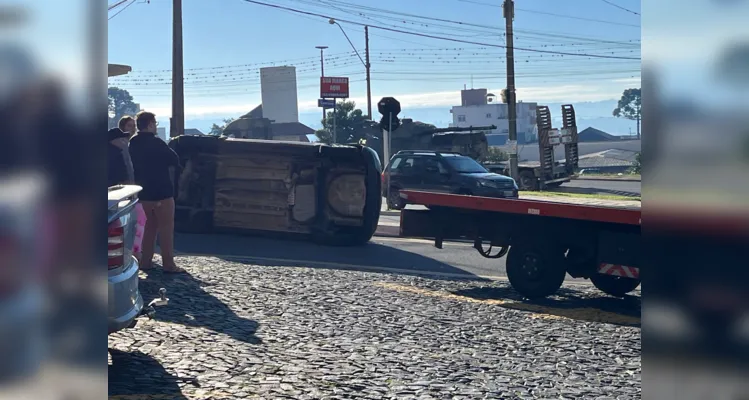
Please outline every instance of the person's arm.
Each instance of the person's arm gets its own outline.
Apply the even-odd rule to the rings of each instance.
[[[165,160],[166,164],[171,167],[179,167],[179,158],[176,152],[169,147],[167,143],[160,139],[156,138],[155,139],[158,143],[157,150],[159,158]]]

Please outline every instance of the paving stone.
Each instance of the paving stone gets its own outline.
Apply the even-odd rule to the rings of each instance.
[[[347,271],[249,265],[215,258],[193,257],[179,259],[190,275],[166,277],[155,271],[140,282],[146,301],[158,295],[158,289],[166,286],[171,300],[169,306],[158,309],[155,320],[142,320],[136,327],[109,336],[111,360],[109,373],[110,395],[168,396],[177,392],[190,399],[228,399],[232,398],[359,399],[450,399],[638,398],[641,394],[640,327],[602,322],[583,314],[600,302],[601,311],[639,317],[639,291],[632,300],[609,299],[592,288],[578,287],[561,291],[545,309],[534,311],[507,306],[506,302],[519,302],[506,282],[434,279]],[[569,304],[580,311],[581,317],[569,316],[552,304]]]

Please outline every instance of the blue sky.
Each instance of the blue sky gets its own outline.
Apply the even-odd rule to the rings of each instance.
[[[364,69],[342,32],[323,18],[304,16],[239,0],[184,0],[184,55],[187,118],[214,116],[236,117],[260,103],[259,67],[273,65],[296,65],[300,112],[313,112],[318,94],[319,52],[314,46],[326,44],[326,76],[350,76],[352,97],[362,109],[366,107]],[[459,104],[459,91],[465,85],[498,91],[505,86],[504,49],[425,38],[370,28],[373,102],[384,96],[397,96],[404,108],[443,107]],[[622,10],[602,0],[576,0],[572,3],[553,0],[516,0],[515,46],[540,50],[640,58],[640,2],[635,0],[609,0],[633,12]],[[327,0],[266,0],[270,3],[368,24],[476,42],[503,45],[504,24],[500,0],[382,0],[378,2]],[[121,7],[108,14],[121,13],[109,20],[108,62],[132,65],[134,73],[120,78],[111,78],[108,83],[127,89],[142,106],[168,118],[170,105],[171,31],[171,0],[136,0],[125,9]],[[517,93],[519,100],[545,102],[576,102],[615,99],[628,87],[639,87],[640,61],[567,56],[516,50]],[[363,27],[341,23],[363,57],[364,41]],[[470,26],[385,13],[382,9],[408,14],[470,23]]]

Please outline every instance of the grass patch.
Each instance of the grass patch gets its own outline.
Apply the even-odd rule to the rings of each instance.
[[[520,197],[527,196],[550,197],[582,198],[621,201],[642,201],[640,196],[635,197],[616,195],[594,194],[584,194],[561,192],[528,191],[520,191]]]

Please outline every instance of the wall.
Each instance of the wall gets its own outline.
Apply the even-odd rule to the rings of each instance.
[[[299,122],[297,95],[296,70],[294,66],[285,66],[281,67],[269,67],[260,69],[261,79],[261,92],[263,111],[263,117],[271,120],[277,123],[282,123]]]
[[[508,104],[489,104],[477,106],[454,106],[451,111],[453,119],[453,126],[458,127],[481,126],[494,125],[498,127],[488,135],[488,139],[492,141],[491,136],[495,135],[502,138],[501,142],[504,143],[509,133],[509,123],[507,118]],[[532,142],[536,140],[536,103],[519,103],[516,105],[517,113],[517,123],[518,141],[521,143]],[[461,121],[461,116],[465,117]]]

